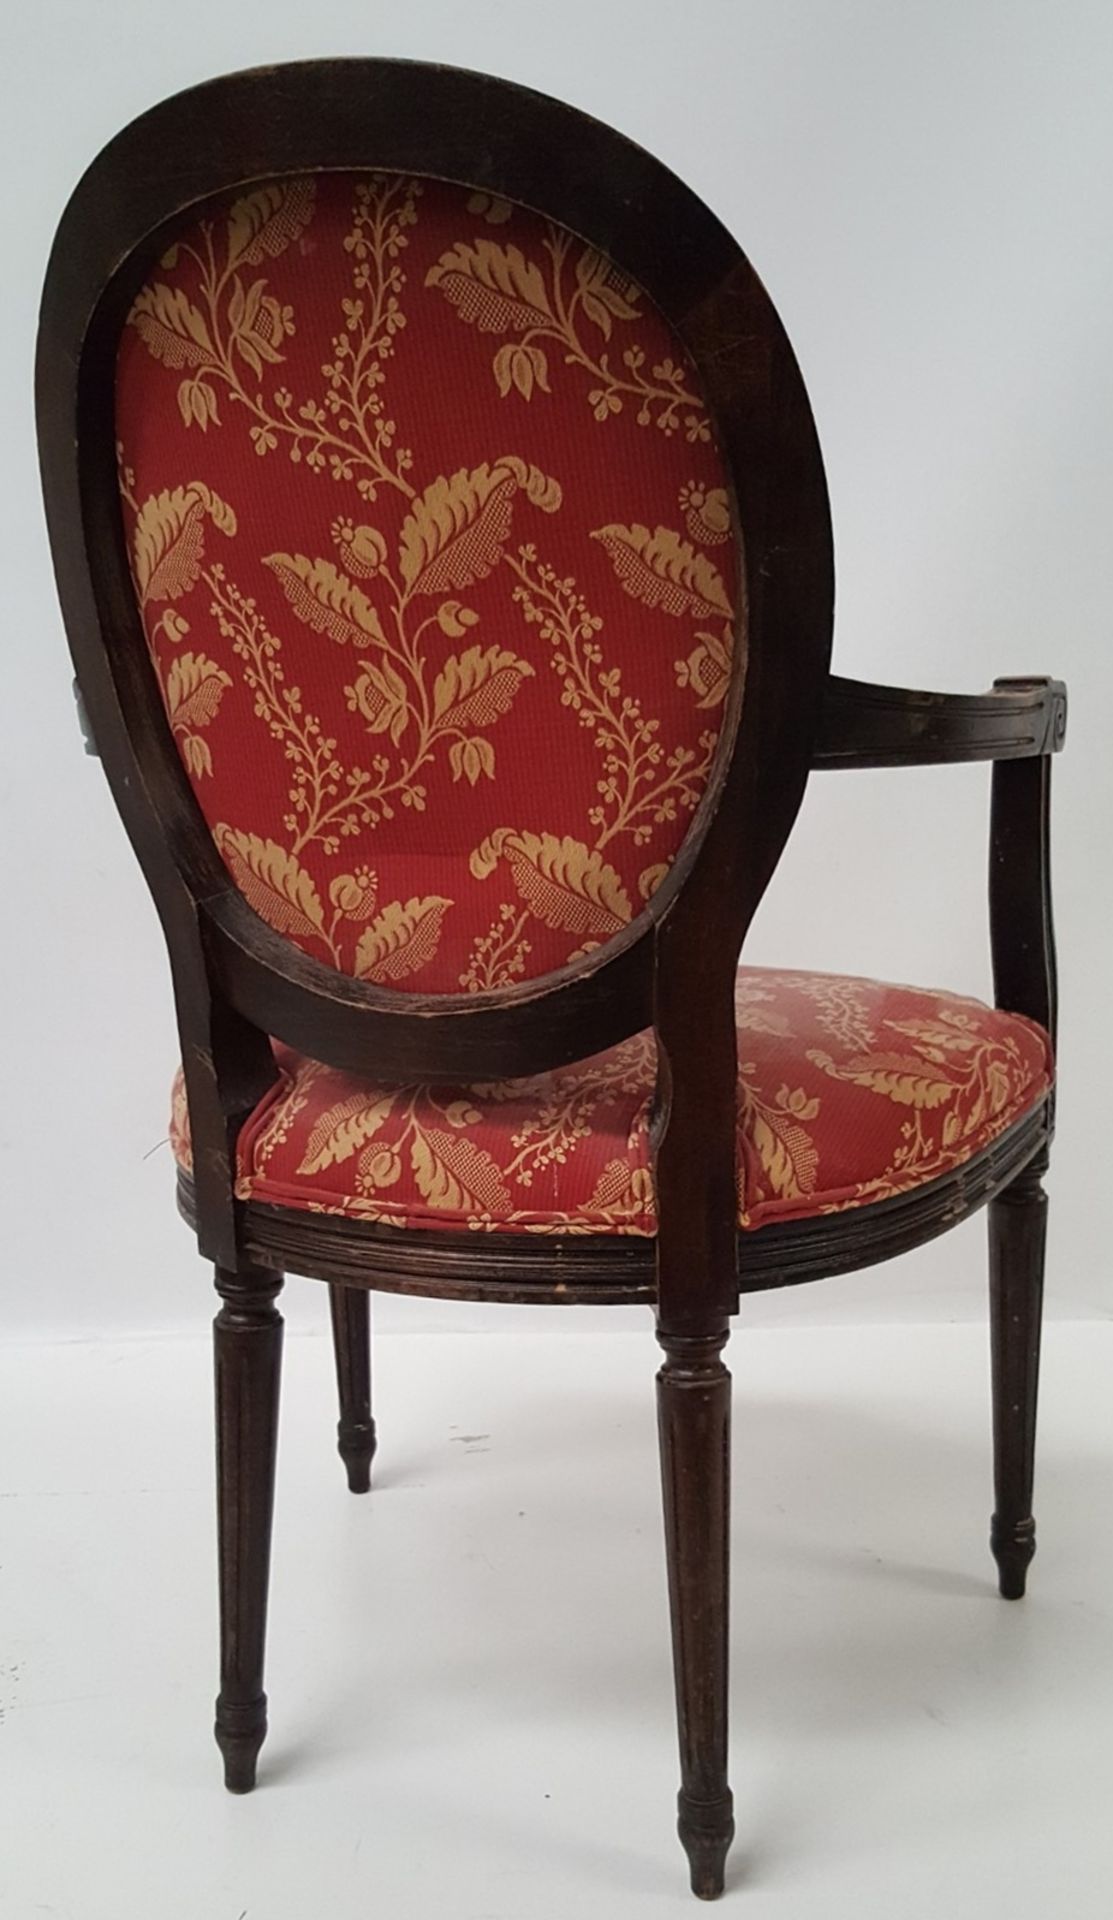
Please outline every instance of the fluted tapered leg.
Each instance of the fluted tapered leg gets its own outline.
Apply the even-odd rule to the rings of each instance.
[[[727,1779],[728,1709],[730,1411],[730,1376],[720,1357],[729,1332],[725,1326],[702,1337],[657,1332],[666,1357],[658,1375],[658,1410],[671,1619],[681,1768],[678,1831],[690,1863],[692,1889],[700,1898],[713,1899],[722,1892],[726,1857],[734,1832],[732,1797]]]
[[[226,1786],[233,1792],[249,1792],[255,1783],[257,1757],[267,1731],[267,1704],[263,1679],[283,1322],[275,1303],[284,1281],[281,1274],[262,1269],[241,1273],[216,1268],[216,1286],[223,1302],[214,1323],[219,1544],[221,1683],[216,1708],[215,1736],[224,1758]]]
[[[990,1293],[995,1503],[991,1526],[991,1547],[998,1567],[1000,1592],[1007,1599],[1019,1599],[1025,1592],[1027,1570],[1036,1546],[1032,1501],[1047,1207],[1040,1179],[1048,1163],[1045,1155],[1024,1169],[989,1206]]]
[[[376,1431],[371,1409],[370,1345],[370,1293],[365,1289],[333,1284],[329,1289],[339,1399],[338,1450],[347,1470],[349,1489],[355,1494],[369,1491],[371,1464],[376,1447]]]

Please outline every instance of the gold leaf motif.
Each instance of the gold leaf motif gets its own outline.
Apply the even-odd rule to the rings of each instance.
[[[229,537],[233,537],[237,530],[237,523],[234,511],[223,499],[201,483],[193,482],[193,490],[200,496],[206,512],[216,528]]]
[[[813,1140],[796,1121],[755,1100],[749,1107],[753,1142],[771,1193],[780,1198],[795,1198],[813,1191],[818,1167],[818,1155]]]
[[[191,774],[198,779],[212,774],[212,756],[208,742],[198,734],[187,733],[182,736],[181,745],[187,767]]]
[[[358,1165],[357,1190],[363,1194],[394,1185],[401,1176],[401,1162],[396,1149],[385,1146],[367,1149],[361,1156]]]
[[[623,276],[610,260],[591,247],[585,247],[576,264],[576,278],[581,292],[584,309],[605,334],[610,337],[612,316],[628,322],[642,317],[637,304],[639,290],[634,282]]]
[[[730,682],[731,658],[730,631],[727,627],[721,637],[710,631],[697,632],[698,645],[687,657],[675,662],[678,686],[689,688],[698,695],[698,710],[709,711],[721,705]]]
[[[984,1049],[985,1041],[982,1035],[966,1026],[951,1022],[923,1020],[887,1020],[884,1024],[891,1030],[905,1035],[913,1039],[926,1049],[931,1049],[929,1057],[939,1060],[947,1051],[978,1052]]]
[[[692,614],[707,617],[717,614],[730,621],[734,614],[720,574],[709,560],[671,530],[660,526],[651,534],[647,528],[636,523],[628,527],[613,523],[594,531],[591,537],[602,544],[625,591],[651,608],[659,608],[675,616]]]
[[[280,364],[285,357],[278,349],[290,330],[290,309],[284,310],[275,298],[265,293],[266,280],[256,279],[246,290],[237,275],[234,282],[227,313],[231,343],[256,375],[262,376],[263,363]]]
[[[654,1197],[651,1177],[647,1168],[632,1167],[627,1159],[612,1159],[602,1170],[592,1191],[583,1203],[582,1213],[589,1220],[598,1215],[614,1219],[628,1219],[653,1212]]]
[[[345,689],[350,705],[361,713],[368,723],[370,732],[374,734],[389,732],[393,742],[397,747],[410,721],[409,693],[405,682],[389,659],[384,658],[379,664],[369,661],[362,663],[359,677],[354,686]]]
[[[378,983],[393,982],[417,972],[433,958],[438,948],[444,914],[452,902],[440,896],[432,895],[424,898],[414,897],[404,903],[396,900],[383,908],[362,934],[356,949],[355,970],[358,977]]]
[[[562,490],[558,481],[513,454],[499,457],[498,466],[508,469],[515,477],[518,485],[531,503],[542,511],[550,514],[557,511],[562,503]]]
[[[726,541],[730,533],[730,510],[728,496],[725,489],[715,487],[707,488],[694,481],[688,483],[680,489],[680,504],[685,512],[685,525],[692,540],[707,545],[719,545]]]
[[[316,186],[311,178],[266,185],[235,201],[230,209],[228,224],[228,262],[260,265],[264,257],[275,258],[287,249],[302,233],[312,217]]]
[[[218,426],[220,422],[215,389],[199,376],[188,376],[179,386],[177,398],[184,425],[197,424],[204,433],[210,421]]]
[[[495,759],[493,745],[483,736],[457,738],[452,742],[449,752],[449,762],[454,780],[458,781],[465,776],[471,786],[475,786],[482,775],[494,779]]]
[[[484,649],[474,645],[459,656],[450,656],[437,675],[433,689],[433,717],[447,727],[488,726],[509,709],[524,677],[534,677],[532,664],[495,645]]]
[[[632,919],[631,905],[618,874],[597,853],[572,837],[519,831],[503,827],[487,837],[471,855],[470,870],[477,879],[488,878],[502,858],[506,860],[518,892],[545,926],[584,937],[606,938],[620,931]]]
[[[461,241],[443,254],[427,273],[424,285],[438,287],[467,323],[475,324],[480,332],[523,331],[554,322],[542,271],[515,246],[504,247],[483,237],[470,245]]]
[[[820,1110],[820,1102],[818,1096],[809,1096],[803,1088],[790,1089],[786,1084],[782,1084],[777,1093],[776,1102],[777,1108],[800,1122],[811,1121],[817,1118]]]
[[[581,306],[584,313],[603,333],[605,338],[610,338],[613,324],[612,317],[606,304],[591,291],[587,291],[582,295]]]
[[[365,1093],[357,1092],[327,1109],[313,1125],[298,1171],[300,1175],[313,1175],[347,1160],[376,1134],[391,1111],[394,1097],[391,1093],[369,1102]]]
[[[450,599],[443,602],[439,608],[436,616],[438,624],[448,638],[463,638],[468,628],[478,624],[479,617],[474,610],[464,606],[457,600]]]
[[[346,917],[357,921],[365,921],[373,911],[376,903],[378,882],[376,874],[371,870],[364,868],[357,874],[341,874],[334,877],[329,886],[329,901]]]
[[[332,535],[339,548],[344,563],[350,572],[360,578],[372,578],[377,574],[387,554],[386,542],[378,529],[367,525],[355,525],[347,520],[337,520],[332,526]]]
[[[166,698],[172,725],[176,728],[194,728],[207,726],[218,711],[224,690],[233,684],[231,676],[221,667],[202,653],[196,654],[185,652],[173,658],[166,679]]]
[[[237,885],[253,909],[276,931],[308,938],[323,934],[323,907],[312,878],[284,848],[253,833],[220,823],[213,830],[214,840]]]
[[[498,562],[511,525],[511,503],[517,486],[509,470],[496,467],[493,472],[486,463],[470,473],[462,468],[450,478],[440,475],[414,504],[403,524],[401,535],[400,568],[403,580],[413,592],[439,593],[451,588],[467,587],[486,577]]]
[[[859,1056],[839,1065],[821,1050],[809,1050],[807,1058],[834,1077],[866,1087],[898,1104],[921,1110],[939,1108],[955,1094],[955,1082],[941,1073],[932,1073],[926,1070],[928,1064],[922,1057],[880,1052],[872,1055]]]
[[[668,874],[669,866],[668,862],[656,862],[639,873],[637,882],[639,894],[643,901],[648,901],[657,890]]]
[[[214,357],[213,343],[205,319],[183,291],[158,283],[141,289],[128,315],[128,324],[133,326],[154,358],[173,371],[211,363]]]
[[[507,398],[513,386],[527,401],[531,397],[535,383],[546,393],[551,392],[548,379],[548,362],[543,349],[535,343],[523,343],[511,341],[498,350],[493,361],[493,370],[500,395]]]
[[[203,521],[206,514],[220,531],[231,537],[236,533],[236,518],[232,509],[203,483],[197,481],[150,497],[142,506],[137,517],[133,539],[133,566],[137,590],[143,603],[179,599],[195,584],[203,552]]]
[[[985,1065],[985,1087],[990,1113],[995,1115],[1003,1111],[1013,1097],[1013,1086],[1008,1064],[1000,1058],[991,1058]]]
[[[504,456],[494,463],[436,478],[413,503],[401,529],[399,566],[403,580],[412,593],[431,594],[467,587],[486,577],[498,563],[510,530],[513,496],[521,488],[533,504],[550,513],[560,507],[561,491],[558,483],[515,456]]]
[[[468,1139],[437,1128],[416,1131],[411,1144],[411,1163],[418,1190],[429,1206],[438,1210],[472,1214],[493,1213],[510,1209],[510,1198],[498,1168],[491,1156]]]
[[[372,643],[385,648],[386,641],[376,609],[358,587],[328,559],[309,559],[301,554],[274,553],[263,557],[263,563],[275,573],[289,602],[300,619],[315,632],[327,634],[340,643],[362,648]]]

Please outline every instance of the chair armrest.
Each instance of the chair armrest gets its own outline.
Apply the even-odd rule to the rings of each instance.
[[[1038,676],[998,679],[990,692],[978,695],[951,695],[899,689],[831,676],[827,684],[812,768],[816,769],[888,767],[1034,758],[1060,750],[1065,736],[1067,697],[1064,682]]]
[[[996,680],[991,692],[973,696],[907,691],[830,676],[827,686],[812,768],[910,766],[981,760],[993,760],[990,832],[989,899],[990,938],[996,1005],[1031,1018],[1056,1037],[1057,990],[1050,873],[1050,756],[1063,746],[1068,698],[1063,682],[1035,676]]]

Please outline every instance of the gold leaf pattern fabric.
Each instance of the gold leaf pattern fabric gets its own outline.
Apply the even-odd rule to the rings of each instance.
[[[647,1130],[656,1070],[653,1036],[643,1033],[582,1063],[530,1078],[469,1085],[378,1086],[307,1060],[276,1044],[278,1080],[245,1125],[239,1141],[238,1197],[414,1227],[519,1232],[654,1234],[655,1214]],[[737,983],[739,1223],[744,1230],[887,1199],[936,1180],[975,1155],[1044,1099],[1052,1080],[1051,1042],[1035,1023],[959,996],[840,976],[743,968]],[[188,1122],[179,1078],[173,1101],[172,1140],[180,1165],[189,1166]],[[391,946],[393,922],[380,950],[405,955],[405,944]],[[423,903],[410,901],[399,918],[399,929]]]
[[[331,174],[259,185],[180,230],[135,300],[119,345],[116,391],[120,486],[137,596],[175,743],[227,869],[256,913],[315,958],[400,992],[477,993],[548,973],[618,934],[667,876],[707,781],[730,679],[740,585],[725,474],[691,363],[660,315],[613,261],[522,207],[428,179]],[[463,1165],[430,1190],[467,1189]]]

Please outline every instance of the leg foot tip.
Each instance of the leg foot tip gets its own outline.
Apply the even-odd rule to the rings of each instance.
[[[243,1761],[225,1758],[224,1783],[227,1791],[236,1795],[244,1795],[253,1791],[256,1785],[257,1758],[253,1754],[249,1760]]]
[[[725,1863],[735,1831],[729,1794],[726,1799],[711,1806],[702,1805],[694,1808],[682,1799],[678,1831],[689,1862],[691,1891],[698,1899],[716,1900],[724,1891]]]
[[[229,1792],[242,1795],[255,1789],[258,1756],[267,1733],[266,1700],[263,1696],[255,1701],[247,1703],[224,1704],[218,1701],[214,1734],[224,1762],[224,1785]]]
[[[374,1422],[351,1425],[341,1422],[338,1431],[338,1451],[346,1469],[349,1490],[355,1494],[368,1493],[371,1487],[371,1466],[377,1444]]]
[[[688,1848],[691,1892],[699,1899],[708,1901],[718,1899],[724,1891],[726,1857],[729,1846],[728,1842],[715,1847]]]
[[[1035,1522],[1030,1518],[1007,1527],[995,1519],[991,1527],[990,1546],[997,1565],[999,1591],[1002,1597],[1009,1600],[1019,1600],[1025,1596],[1028,1569],[1036,1551]]]
[[[257,1762],[263,1734],[249,1740],[240,1738],[231,1739],[218,1733],[217,1737],[222,1753],[224,1765],[224,1782],[226,1790],[233,1794],[242,1795],[252,1792],[256,1785]]]

